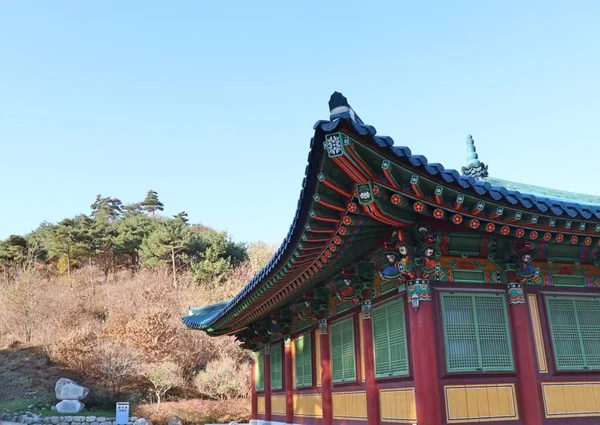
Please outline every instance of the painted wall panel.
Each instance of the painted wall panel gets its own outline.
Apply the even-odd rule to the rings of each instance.
[[[333,415],[334,419],[343,419],[358,420],[367,418],[366,399],[366,393],[363,391],[356,391],[354,392],[343,392],[333,393]]]
[[[416,415],[415,392],[415,388],[385,389],[380,391],[380,405],[381,421],[388,422],[402,422],[415,423],[417,420]]]
[[[294,416],[303,417],[322,418],[322,403],[321,394],[295,394],[293,396]]]
[[[285,415],[286,413],[286,399],[285,395],[273,395],[271,398],[271,408],[272,414],[277,415]]]
[[[444,387],[447,422],[452,423],[475,421],[480,422],[519,420],[516,397],[515,384],[488,384],[486,385],[453,385]]]
[[[548,372],[545,348],[543,337],[539,310],[536,295],[534,294],[528,294],[529,309],[534,336],[534,341],[536,350],[536,354],[539,372],[544,374]]]
[[[542,390],[544,402],[545,414],[546,418],[555,418],[578,417],[600,416],[600,382],[562,382],[558,383],[542,383]]]
[[[265,414],[265,397],[263,396],[258,396],[257,399],[257,413],[260,414]]]

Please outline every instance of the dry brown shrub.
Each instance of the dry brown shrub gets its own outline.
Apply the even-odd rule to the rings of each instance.
[[[204,395],[212,399],[221,401],[246,397],[250,392],[250,375],[246,372],[250,369],[247,363],[241,363],[237,360],[226,355],[208,363],[204,371],[201,371],[196,377],[194,381],[199,392]]]
[[[209,400],[189,400],[177,402],[170,402],[162,403],[161,409],[157,412],[154,405],[147,404],[138,406],[134,412],[137,416],[149,418],[156,425],[166,425],[170,417],[177,416],[186,424],[227,423],[234,421],[241,423],[248,423],[251,411],[251,406],[250,399],[233,399],[225,402]]]
[[[104,342],[119,346],[127,345],[139,352],[143,362],[159,362],[170,359],[177,364],[183,377],[188,383],[184,394],[198,394],[191,381],[210,362],[227,355],[241,362],[246,360],[247,353],[237,350],[237,345],[232,337],[209,337],[204,332],[186,330],[181,321],[189,306],[210,304],[232,298],[255,274],[250,264],[245,263],[231,272],[225,283],[217,286],[200,286],[194,282],[191,274],[181,273],[178,287],[173,288],[169,272],[160,270],[151,271],[143,270],[133,275],[128,271],[120,271],[106,279],[103,273],[94,267],[75,270],[70,278],[31,273],[21,277],[22,288],[0,282],[0,305],[9,306],[0,310],[0,347],[10,345],[16,341],[26,343],[29,334],[29,346],[44,346],[53,363],[68,367],[100,382],[107,379],[109,373],[99,371],[99,353],[103,352],[101,347]],[[14,301],[9,302],[11,291],[16,291]],[[247,380],[245,375],[239,379]],[[249,376],[249,368],[245,373]]]

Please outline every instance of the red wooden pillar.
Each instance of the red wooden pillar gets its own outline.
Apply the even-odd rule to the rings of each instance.
[[[442,409],[437,358],[436,357],[434,309],[431,300],[431,292],[428,281],[420,279],[410,282],[407,287],[410,334],[410,348],[415,389],[417,422],[420,425],[439,425],[443,423],[442,416]]]
[[[252,356],[251,369],[251,419],[258,420],[257,412],[258,414],[258,404],[256,388],[256,378],[255,374],[256,372],[256,368],[257,356],[254,352]]]
[[[321,356],[320,360],[321,370],[322,411],[323,415],[322,425],[332,425],[333,420],[332,397],[332,371],[330,349],[330,343],[328,333],[328,326],[327,319],[321,319],[319,323],[320,343],[320,352]]]
[[[292,351],[291,346],[292,342],[290,338],[286,337],[284,344],[284,380],[286,399],[286,424],[293,424],[293,372]]]
[[[379,425],[380,419],[379,392],[375,376],[372,321],[371,318],[371,301],[362,301],[362,322],[363,326],[362,339],[362,344],[364,348],[365,374],[367,412],[367,425]]]
[[[270,346],[268,343],[265,347],[264,364],[264,386],[265,408],[265,421],[271,421],[271,363]]]
[[[522,420],[524,425],[542,425],[542,405],[540,399],[540,387],[538,383],[536,353],[534,343],[534,335],[530,319],[529,309],[525,301],[523,286],[517,283],[508,284],[509,300],[509,308],[513,333],[514,352],[516,356],[519,402]]]

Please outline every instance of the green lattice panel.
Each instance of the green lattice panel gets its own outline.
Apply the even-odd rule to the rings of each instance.
[[[373,322],[374,355],[375,359],[375,371],[376,377],[388,377],[408,374],[408,365],[406,335],[404,307],[402,300],[394,300],[374,309],[372,318]]]
[[[472,371],[509,371],[514,369],[505,299],[502,295],[490,294],[472,294],[442,293],[442,302],[447,368],[449,372]]]
[[[600,301],[596,298],[570,297],[548,297],[546,300],[556,366],[560,370],[587,370],[600,368]]]
[[[352,319],[350,318],[336,323],[331,326],[331,346],[332,368],[332,378],[333,382],[348,382],[356,380],[355,360],[354,339],[354,329]]]
[[[276,390],[278,389],[282,389],[282,348],[281,343],[272,347],[270,356],[271,362],[271,388]]]
[[[258,391],[264,391],[264,352],[257,352],[255,360],[255,389]]]
[[[295,339],[295,357],[296,379],[296,387],[312,387],[312,351],[310,334],[306,334]]]

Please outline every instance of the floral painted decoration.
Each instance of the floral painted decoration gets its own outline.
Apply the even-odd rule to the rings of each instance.
[[[508,226],[503,226],[500,231],[502,235],[506,235],[505,236],[509,234],[510,232],[510,227]]]
[[[441,219],[444,215],[444,211],[442,209],[438,208],[436,208],[433,212],[433,216],[437,219]]]
[[[495,224],[493,223],[487,223],[485,228],[487,232],[493,232],[495,229]]]
[[[480,224],[479,220],[475,219],[472,219],[469,224],[472,229],[477,229],[480,225]]]
[[[453,223],[457,225],[462,223],[463,222],[463,218],[462,215],[458,214],[454,214],[452,217],[452,219]]]
[[[555,238],[557,242],[561,243],[564,239],[564,235],[561,233],[562,234],[557,234]]]
[[[424,209],[424,204],[421,202],[415,202],[413,206],[413,207],[416,212],[422,212]]]
[[[517,229],[515,233],[515,235],[519,238],[523,237],[525,233],[525,230],[523,229]]]

